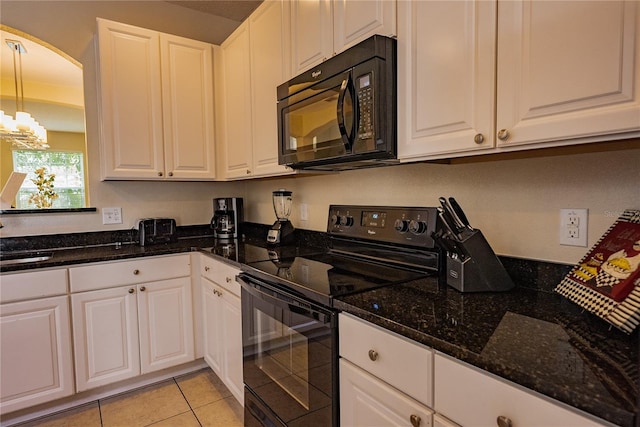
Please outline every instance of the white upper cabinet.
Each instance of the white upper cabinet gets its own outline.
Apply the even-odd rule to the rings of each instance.
[[[401,159],[419,158],[427,154],[435,154],[473,150],[493,147],[495,99],[495,41],[496,1],[399,1],[398,9],[398,152]]]
[[[565,1],[543,2],[538,1],[422,2],[400,1],[398,5],[398,155],[403,161],[421,160],[500,151],[513,148],[535,148],[632,137],[640,134],[640,75],[638,68],[640,37],[639,5],[633,1]]]
[[[211,180],[215,178],[215,154],[213,120],[213,45],[98,18],[98,44],[102,179],[128,179]]]
[[[277,96],[276,89],[278,85],[286,81],[289,77],[288,12],[289,2],[278,0],[267,0],[261,4],[243,24],[222,44],[216,74],[216,100],[218,107],[219,127],[222,143],[219,150],[219,156],[225,179],[234,179],[291,174],[295,171],[278,164]]]
[[[222,43],[220,51],[220,61],[216,61],[216,100],[219,106],[221,144],[219,152],[223,165],[224,177],[228,179],[247,177],[251,174],[252,156],[252,115],[250,85],[249,26],[247,20]]]
[[[508,1],[500,2],[498,10],[497,105],[497,130],[507,130],[507,135],[498,135],[498,145],[502,146],[593,137],[628,133],[640,130],[640,3],[632,1]]]
[[[320,63],[330,57],[375,34],[390,36],[396,36],[396,0],[391,0],[290,0],[292,74],[296,75]]]
[[[333,28],[332,5],[331,0],[292,0],[290,4],[291,10],[291,43],[292,75],[296,75],[332,56],[333,52]]]
[[[338,53],[375,34],[381,34],[387,36],[397,36],[396,25],[396,0],[333,0],[333,45],[334,53]]]

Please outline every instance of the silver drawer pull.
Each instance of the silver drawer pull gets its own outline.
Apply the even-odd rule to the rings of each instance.
[[[130,288],[128,291],[129,294],[132,294],[136,291],[132,288]]]
[[[410,421],[412,426],[415,427],[419,427],[421,423],[421,417],[417,415],[412,414],[410,417]]]
[[[207,273],[210,269],[210,267],[206,266],[205,265],[204,269]]]
[[[135,275],[139,275],[140,271],[138,269],[134,269],[136,270],[133,270],[133,274]]]
[[[226,282],[229,283],[230,283],[232,279],[230,277],[226,277]]]
[[[378,352],[372,349],[370,351],[369,349],[368,355],[370,359],[370,360],[375,361],[378,359]]]
[[[510,418],[503,416],[498,416],[496,422],[497,420],[497,426],[500,427],[512,427],[512,422],[510,419]]]

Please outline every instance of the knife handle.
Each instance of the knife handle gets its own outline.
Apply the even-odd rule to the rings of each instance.
[[[473,230],[473,227],[471,226],[469,221],[461,207],[455,199],[454,197],[449,197],[449,201],[452,208],[460,220],[464,225],[467,229]]]

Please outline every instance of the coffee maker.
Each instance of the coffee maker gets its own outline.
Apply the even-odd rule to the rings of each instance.
[[[237,239],[240,235],[240,230],[241,226],[244,221],[243,214],[243,198],[217,198],[213,199],[213,203],[214,215],[211,221],[211,227],[214,231],[214,237],[220,239]]]

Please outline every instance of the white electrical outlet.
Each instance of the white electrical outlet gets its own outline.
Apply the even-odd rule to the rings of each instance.
[[[121,207],[108,207],[106,208],[102,208],[102,212],[103,224],[123,224],[122,217],[122,211]]]
[[[298,206],[300,206],[300,220],[303,221],[308,221],[308,205],[304,203],[302,203]]]
[[[561,245],[577,246],[586,247],[587,241],[588,209],[580,209],[573,208],[569,209],[560,209],[560,236],[559,241]]]

